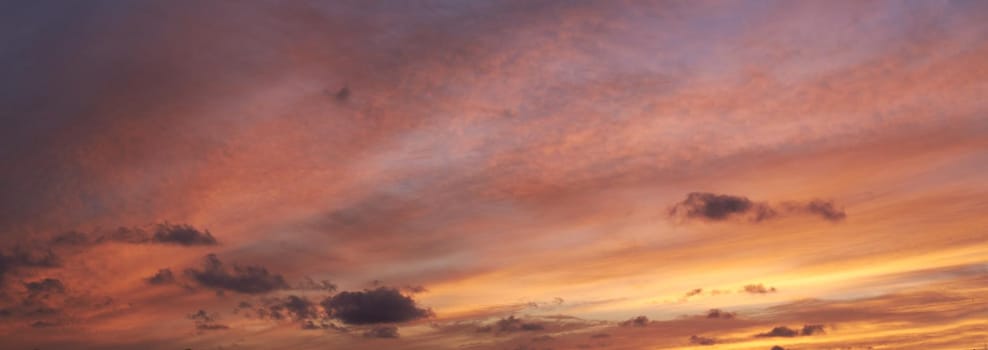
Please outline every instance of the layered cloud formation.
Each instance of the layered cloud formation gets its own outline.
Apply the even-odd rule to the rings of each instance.
[[[0,4],[0,162],[0,341],[5,347],[51,349],[546,349],[636,349],[714,347],[721,349],[967,349],[984,344],[988,244],[985,239],[988,160],[988,6],[978,1],[858,2],[429,1],[413,3],[347,1],[245,2],[95,1],[80,3],[41,1]]]

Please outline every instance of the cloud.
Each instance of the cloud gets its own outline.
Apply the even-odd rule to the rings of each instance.
[[[776,345],[774,346],[769,350],[784,350],[786,349],[780,346]]]
[[[721,221],[737,215],[754,214],[753,221],[761,221],[776,215],[775,211],[766,204],[762,203],[756,203],[743,196],[726,195],[707,193],[694,192],[688,194],[685,200],[674,205],[669,211],[670,216],[683,217],[690,219],[700,219],[714,221]]]
[[[804,325],[802,329],[800,330],[795,329],[783,326],[776,327],[766,333],[757,334],[756,337],[785,337],[808,336],[821,334],[825,334],[825,326],[818,324],[812,325]]]
[[[211,314],[204,310],[200,309],[200,310],[186,316],[186,318],[195,321],[196,329],[201,331],[224,330],[229,329],[229,327],[225,325],[216,323],[216,318],[215,314]]]
[[[32,250],[17,246],[8,253],[0,252],[0,284],[3,284],[3,278],[9,273],[24,268],[51,268],[60,266],[60,258],[50,250]]]
[[[110,242],[132,244],[145,244],[151,242],[151,238],[147,231],[141,228],[135,227],[120,227],[115,230],[104,232],[95,232],[90,235],[94,237],[83,240],[75,240],[80,244],[85,245],[100,244]],[[60,240],[60,237],[55,237],[54,241]]]
[[[419,308],[411,297],[401,294],[397,289],[384,287],[355,292],[345,291],[323,300],[321,304],[331,317],[338,319],[347,324],[370,324],[404,322],[427,317],[432,314],[430,310]]]
[[[24,283],[24,285],[31,297],[42,294],[55,293],[65,293],[65,286],[59,279],[45,278],[45,279],[33,282]]]
[[[351,94],[351,90],[346,86],[344,86],[334,94],[334,97],[339,101],[345,101],[349,98]]]
[[[736,317],[736,313],[723,311],[719,309],[710,309],[705,317],[712,319],[733,319]]]
[[[251,265],[245,266],[233,265],[231,269],[225,267],[215,254],[209,254],[204,259],[202,269],[189,268],[185,270],[184,274],[202,286],[222,290],[227,290],[247,294],[260,294],[288,288],[289,287],[282,275],[269,272],[265,267]]]
[[[750,284],[743,287],[742,291],[751,294],[763,294],[774,293],[778,290],[774,287],[767,287],[762,284]]]
[[[718,341],[714,338],[710,337],[706,337],[694,335],[690,337],[690,343],[698,345],[715,345]]]
[[[428,289],[423,286],[419,285],[407,285],[400,288],[407,293],[414,294],[423,293],[428,291]],[[557,298],[559,301],[559,303],[562,303],[561,299]]]
[[[153,243],[174,244],[186,246],[207,245],[215,245],[219,243],[208,230],[199,230],[189,225],[180,224],[178,225],[165,223],[158,224],[151,239]]]
[[[828,202],[819,200],[815,200],[808,203],[804,206],[804,210],[808,211],[808,212],[817,214],[829,221],[840,221],[846,219],[846,212],[842,209],[838,209],[833,202]]]
[[[337,290],[337,286],[333,283],[327,280],[316,281],[309,277],[305,277],[302,281],[296,284],[295,289],[304,290],[321,291],[334,292]]]
[[[54,236],[48,242],[53,246],[81,246],[96,245],[106,243],[144,244],[152,243],[157,244],[168,244],[186,246],[204,246],[217,245],[219,241],[207,230],[201,230],[187,224],[172,224],[167,222],[152,225],[148,228],[134,227],[120,227],[116,229],[107,231],[96,231],[89,233],[74,231],[65,232]]]
[[[399,338],[398,328],[394,326],[378,326],[370,329],[364,332],[362,336],[369,338]]]
[[[802,328],[801,335],[806,336],[821,334],[825,334],[825,326],[818,324],[813,325],[806,325]]]
[[[229,329],[229,326],[221,324],[217,324],[211,323],[209,324],[197,324],[196,327],[197,330],[205,331],[218,330],[225,330]]]
[[[618,325],[627,327],[631,326],[638,327],[643,327],[648,325],[650,321],[647,316],[641,315],[622,322]]]
[[[210,322],[214,321],[213,316],[204,310],[201,309],[197,311],[186,316],[189,319],[200,322]]]
[[[779,326],[774,328],[770,331],[766,333],[761,333],[756,335],[756,337],[794,337],[799,335],[799,331],[794,329],[783,326]]]
[[[788,201],[774,206],[764,202],[757,202],[743,196],[698,192],[688,193],[686,199],[672,206],[667,212],[670,217],[683,220],[722,221],[734,218],[745,218],[752,222],[760,222],[786,215],[808,214],[818,216],[827,221],[836,222],[844,220],[847,216],[843,209],[838,209],[833,202],[816,199],[806,202]]]
[[[686,293],[685,296],[687,298],[698,295],[702,294],[703,290],[702,288],[696,288]]]
[[[477,332],[489,332],[493,331],[497,333],[507,333],[521,331],[540,331],[546,329],[544,324],[533,322],[527,322],[512,315],[506,318],[503,318],[490,325],[487,325],[477,329]]]
[[[153,275],[145,279],[148,284],[155,285],[159,285],[170,284],[174,282],[175,278],[171,270],[167,268],[161,269]]]
[[[298,322],[303,322],[307,320],[320,318],[324,315],[316,303],[303,296],[290,295],[284,298],[269,299],[265,301],[265,308],[258,310],[258,314],[263,317],[267,316],[279,320],[287,317],[292,320]]]

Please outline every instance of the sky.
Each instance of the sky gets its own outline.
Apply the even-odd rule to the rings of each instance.
[[[0,343],[4,349],[508,349],[977,349],[988,339],[988,1],[228,1],[18,0],[0,2],[0,244]]]

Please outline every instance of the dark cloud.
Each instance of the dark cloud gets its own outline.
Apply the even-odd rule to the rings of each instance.
[[[723,311],[719,309],[710,309],[707,313],[706,317],[712,319],[733,319],[736,317],[736,313]]]
[[[137,227],[120,227],[114,230],[93,232],[88,234],[76,231],[69,231],[52,237],[48,242],[53,246],[82,246],[106,243],[145,244],[149,243],[188,246],[216,245],[219,241],[207,230],[201,230],[187,224],[172,224],[167,222],[154,225],[148,229]]]
[[[820,200],[813,200],[805,206],[805,210],[819,215],[825,219],[832,221],[840,221],[846,219],[846,213],[843,208],[838,209],[833,202],[822,201]]]
[[[737,215],[755,214],[752,220],[759,221],[775,216],[776,212],[765,203],[756,203],[743,196],[723,195],[708,193],[693,192],[688,194],[685,200],[673,206],[668,212],[671,216],[714,221],[721,221]]]
[[[804,214],[816,215],[826,220],[834,222],[842,221],[847,217],[843,209],[838,209],[833,202],[816,199],[808,202],[802,202],[788,201],[774,206],[764,202],[753,201],[743,196],[697,192],[688,194],[686,199],[672,206],[667,213],[671,217],[686,220],[722,221],[733,218],[745,218],[753,222],[759,222],[779,217],[783,215]]]
[[[765,294],[777,292],[777,289],[774,287],[767,287],[762,284],[752,284],[748,285],[745,285],[741,291],[752,294]]]
[[[833,202],[820,200],[813,200],[806,203],[797,203],[791,202],[782,204],[784,208],[791,212],[800,212],[819,216],[824,219],[829,221],[836,222],[844,220],[847,217],[845,212],[842,208],[838,209]]]
[[[758,334],[755,336],[760,337],[785,337],[808,336],[821,334],[825,334],[825,325],[815,324],[813,325],[804,325],[801,330],[791,328],[783,326],[773,328],[770,332]]]
[[[225,325],[216,323],[216,314],[211,314],[204,310],[201,309],[191,314],[187,315],[187,318],[194,321],[197,330],[203,331],[220,330],[225,330],[230,328]]]
[[[328,320],[307,320],[301,323],[301,329],[306,330],[314,330],[333,329],[344,332],[348,332],[349,331],[345,328],[337,325],[326,321]]]
[[[411,297],[401,294],[398,289],[383,287],[379,288],[353,292],[345,291],[323,300],[321,304],[332,317],[338,319],[347,324],[368,324],[403,322],[427,317],[431,315],[431,310],[419,308]]]
[[[202,286],[221,290],[227,290],[247,294],[259,294],[287,288],[289,287],[282,275],[269,272],[266,268],[258,266],[245,266],[233,265],[231,269],[225,267],[215,254],[209,254],[204,259],[202,269],[196,269],[190,268],[185,270],[184,274]]]
[[[806,336],[821,334],[825,334],[825,329],[824,325],[814,324],[816,325],[804,325],[801,331],[801,335]]]
[[[45,278],[45,279],[33,282],[24,283],[24,285],[28,292],[32,296],[47,293],[65,293],[65,286],[60,280],[51,278]]]
[[[619,324],[626,327],[628,326],[643,327],[648,325],[650,321],[646,316],[642,315],[643,316],[638,316],[622,322]]]
[[[398,328],[394,326],[378,326],[368,330],[364,332],[363,336],[369,338],[399,338]]]
[[[195,312],[190,314],[186,316],[188,319],[193,320],[199,322],[213,322],[214,320],[213,316],[204,310],[200,309]]]
[[[323,318],[323,314],[317,304],[302,296],[290,295],[284,298],[275,298],[265,300],[265,308],[258,310],[258,314],[266,316],[278,320],[287,318],[293,321],[303,323],[307,320]]]
[[[3,284],[4,278],[6,274],[23,268],[51,268],[60,266],[60,259],[50,249],[46,250],[33,250],[17,246],[7,253],[0,251],[0,284]]]
[[[176,225],[165,223],[157,225],[151,240],[156,243],[173,244],[186,246],[205,245],[216,245],[218,242],[208,230],[199,230],[189,225]]]
[[[144,244],[152,241],[150,236],[146,230],[135,227],[120,227],[115,230],[104,232],[99,232],[93,233],[95,239],[91,240],[91,244],[97,244],[110,242],[132,244]]]
[[[696,288],[686,293],[685,296],[687,298],[698,295],[702,294],[703,290],[702,288]]]
[[[334,94],[334,97],[339,101],[345,101],[350,97],[351,91],[348,86],[344,86]]]
[[[786,349],[780,346],[776,345],[774,346],[769,350],[784,350]]]
[[[605,338],[610,337],[610,334],[604,333],[599,333],[591,335],[591,338],[595,338],[596,339],[601,338]]]
[[[316,281],[309,277],[305,277],[302,281],[296,284],[295,289],[304,290],[335,292],[337,290],[337,286],[333,283],[327,280]]]
[[[519,328],[520,330],[525,331],[535,331],[544,330],[544,325],[537,323],[522,323]]]
[[[780,326],[774,328],[770,331],[766,333],[761,333],[756,335],[756,337],[794,337],[799,335],[799,331],[795,329],[789,328],[784,326]]]
[[[63,233],[54,236],[49,242],[54,246],[65,246],[84,245],[90,243],[90,237],[83,233],[75,231],[71,231]]]
[[[147,278],[146,279],[147,283],[154,285],[172,284],[175,280],[174,276],[171,270],[166,268],[167,269],[161,269],[153,275]]]
[[[694,335],[690,337],[690,342],[691,344],[702,345],[715,345],[718,341],[714,338]]]

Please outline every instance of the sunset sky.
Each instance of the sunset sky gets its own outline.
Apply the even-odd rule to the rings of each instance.
[[[368,349],[560,350],[565,349],[981,349],[988,340],[988,0],[869,1],[509,1],[13,0],[0,6],[0,349]]]

